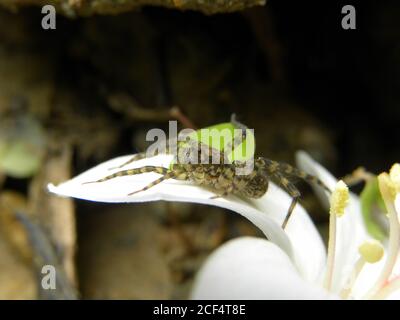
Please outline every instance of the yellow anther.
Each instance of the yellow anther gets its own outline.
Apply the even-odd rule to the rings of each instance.
[[[373,240],[368,240],[363,243],[363,244],[359,246],[359,252],[360,254],[366,262],[371,263],[371,264],[380,261],[383,256],[384,252],[384,251],[383,247],[379,241]]]
[[[398,163],[397,163],[392,166],[392,167],[389,174],[391,179],[395,186],[397,194],[398,193],[400,193],[400,164]]]
[[[379,174],[378,179],[379,187],[381,194],[384,199],[386,198],[389,202],[394,202],[397,193],[396,186],[396,185],[392,180],[389,175],[386,172]]]
[[[331,196],[330,203],[330,213],[340,217],[344,214],[344,211],[349,201],[349,191],[347,186],[341,179],[336,185],[334,190]]]

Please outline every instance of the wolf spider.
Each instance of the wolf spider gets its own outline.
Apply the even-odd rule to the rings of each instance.
[[[233,194],[243,197],[256,199],[261,197],[267,192],[270,180],[274,181],[280,186],[293,198],[285,218],[282,224],[282,228],[285,228],[294,209],[301,195],[297,188],[290,180],[292,178],[299,178],[310,183],[318,185],[327,191],[331,192],[327,186],[320,180],[316,177],[311,175],[288,164],[275,161],[262,157],[252,158],[254,165],[252,171],[246,175],[240,175],[236,174],[236,169],[244,164],[239,161],[227,162],[225,156],[227,150],[233,150],[243,142],[246,137],[246,133],[247,127],[236,120],[235,115],[232,115],[231,122],[235,128],[240,129],[241,134],[235,136],[229,144],[221,151],[213,148],[198,141],[187,139],[186,143],[182,143],[177,145],[178,157],[175,157],[169,168],[158,166],[145,166],[137,168],[118,171],[103,178],[95,181],[85,183],[100,183],[118,177],[154,172],[162,176],[140,189],[128,194],[131,195],[145,191],[162,182],[168,179],[189,180],[195,184],[209,188],[217,194],[212,198],[222,197]],[[179,155],[189,154],[194,148],[198,148],[193,152],[198,152],[198,156],[204,160],[204,150],[208,157],[218,155],[220,160],[218,164],[200,162],[198,163],[183,163],[179,161]],[[129,161],[116,168],[122,168],[135,161],[146,158],[146,153],[140,153],[133,156]]]

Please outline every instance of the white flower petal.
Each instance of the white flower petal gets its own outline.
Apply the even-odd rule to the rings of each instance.
[[[379,276],[385,263],[387,257],[386,253],[379,262],[372,264],[366,263],[357,278],[357,280],[353,288],[351,296],[357,299],[363,299],[367,293],[371,288],[373,284]]]
[[[400,288],[399,288],[395,286],[392,290],[394,291],[389,292],[387,296],[384,298],[387,300],[400,300]],[[400,275],[398,273],[397,276],[396,280],[398,281]],[[395,281],[395,279],[392,279],[392,281]]]
[[[387,296],[386,299],[387,300],[400,300],[400,290],[395,290],[397,291],[394,291]]]
[[[263,239],[248,237],[243,237],[227,242],[216,250],[208,259],[197,275],[191,295],[191,299],[315,299],[328,299],[333,297],[320,287],[312,285],[301,278],[287,255],[276,245]]]
[[[139,190],[161,175],[150,173],[116,178],[102,183],[84,184],[84,182],[95,181],[117,171],[119,169],[109,170],[109,168],[115,167],[127,161],[132,156],[124,156],[103,163],[66,182],[56,186],[50,184],[48,187],[49,191],[59,195],[94,201],[109,202],[141,202],[162,200],[171,201],[191,202],[222,207],[235,211],[247,218],[264,232],[268,239],[281,247],[287,254],[293,258],[302,274],[308,279],[313,280],[317,277],[325,258],[324,246],[312,222],[303,208],[298,204],[287,227],[287,235],[280,226],[290,205],[291,199],[286,193],[271,183],[268,192],[259,200],[250,199],[244,200],[234,196],[223,198],[211,199],[215,194],[211,191],[184,181],[168,180],[143,192],[127,197],[128,193]],[[135,168],[148,165],[168,167],[172,159],[172,155],[159,155],[154,157],[137,161],[123,168],[126,169]],[[292,245],[296,251],[296,255],[293,254]],[[308,254],[311,250],[313,255]]]
[[[264,232],[267,238],[279,245],[288,255],[292,256],[292,248],[289,239],[280,226],[281,216],[274,219],[270,217],[270,211],[262,212],[252,205],[252,201],[245,201],[235,196],[223,198],[210,199],[216,194],[204,188],[196,186],[188,182],[169,179],[143,192],[128,196],[132,191],[139,190],[161,176],[155,173],[147,173],[116,178],[101,183],[83,184],[85,182],[95,181],[119,170],[118,169],[108,170],[128,161],[133,156],[123,156],[103,163],[87,171],[72,179],[57,186],[50,184],[47,190],[58,195],[93,201],[108,202],[144,202],[161,200],[168,201],[191,202],[222,207],[237,212],[248,219]],[[172,155],[159,155],[154,157],[137,161],[123,168],[125,169],[136,168],[147,165],[168,167],[172,159]],[[273,212],[284,213],[288,204],[276,201],[271,205],[266,205],[267,209]],[[268,192],[268,199],[282,196],[283,192],[275,187],[275,192]]]
[[[298,151],[296,154],[296,163],[298,168],[312,175],[318,177],[329,189],[333,190],[338,180],[323,167],[317,162],[312,159],[306,152],[302,151]],[[327,193],[322,188],[313,185],[312,187],[322,203],[327,210],[329,209],[329,199]]]
[[[398,254],[397,261],[394,267],[393,271],[393,275],[396,276],[400,276],[400,251]],[[396,198],[395,199],[395,208],[398,216],[399,222],[400,220],[400,194],[397,194]],[[397,291],[399,291],[397,296],[400,295],[400,290]],[[391,295],[391,299],[393,298]]]
[[[335,265],[333,279],[333,290],[338,291],[343,285],[354,266],[359,256],[358,251],[358,247],[366,240],[371,238],[367,231],[362,217],[360,201],[357,196],[351,193],[348,207],[346,208],[345,215],[337,219],[337,227]],[[338,180],[324,168],[310,157],[307,153],[300,151],[296,155],[297,164],[299,168],[319,178],[323,182],[332,190],[333,190]],[[326,208],[329,208],[329,202],[327,193],[320,188],[313,186],[315,191]],[[373,284],[374,279],[370,279],[370,284]]]
[[[314,283],[322,277],[326,262],[326,251],[323,241],[314,224],[307,213],[301,205],[297,204],[287,225],[285,231],[291,242],[294,254],[294,260],[298,270],[304,279]],[[259,200],[252,200],[252,202],[261,212],[266,212],[276,221],[282,221],[286,214],[291,201],[291,197],[273,184],[272,183],[266,196]],[[281,205],[286,203],[286,207]],[[275,209],[280,207],[280,211]]]

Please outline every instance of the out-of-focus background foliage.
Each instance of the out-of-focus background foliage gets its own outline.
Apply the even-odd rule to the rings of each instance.
[[[57,198],[46,193],[45,184],[61,182],[104,160],[145,149],[146,130],[156,127],[168,129],[168,119],[177,119],[183,128],[189,121],[200,127],[227,121],[233,112],[256,133],[258,154],[277,160],[292,163],[295,150],[304,149],[338,176],[342,176],[362,165],[372,172],[384,171],[399,158],[400,81],[400,5],[395,1],[356,1],[357,30],[341,29],[341,2],[271,0],[264,6],[255,6],[263,1],[94,1],[78,0],[58,1],[57,30],[42,30],[40,6],[24,7],[25,1],[2,0],[0,10],[0,298],[14,299],[57,298],[115,298],[132,299],[159,298],[186,298],[195,273],[206,256],[219,245],[228,239],[242,235],[260,235],[259,231],[242,218],[218,208],[186,204],[164,203],[113,205]],[[301,187],[305,195],[301,201],[323,231],[327,218],[305,185]],[[57,291],[40,290],[41,266],[53,263],[59,272]],[[27,1],[38,5],[44,1]]]

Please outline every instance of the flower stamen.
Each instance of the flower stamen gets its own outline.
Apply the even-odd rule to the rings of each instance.
[[[392,166],[392,167],[389,174],[391,180],[395,186],[396,192],[399,193],[400,193],[400,164],[398,163],[397,163]]]
[[[389,224],[389,237],[388,252],[385,264],[377,280],[366,296],[367,298],[371,298],[375,296],[389,280],[396,262],[400,246],[400,226],[394,202],[397,194],[397,188],[400,187],[397,180],[400,168],[395,165],[390,172],[390,175],[386,173],[381,173],[378,177],[379,188],[386,207],[388,212]]]
[[[349,197],[349,191],[347,186],[341,179],[336,185],[335,189],[332,194],[330,201],[330,213],[332,213],[339,217],[343,216],[345,207],[348,205]]]
[[[355,265],[353,269],[351,274],[342,290],[341,289],[340,295],[343,299],[347,299],[350,295],[357,279],[363,268],[366,263],[375,263],[381,260],[382,256],[383,258],[384,250],[382,244],[376,240],[366,240],[363,244],[359,246],[359,250],[360,256]]]
[[[354,285],[366,262],[364,258],[361,255],[357,261],[352,271],[343,288],[340,293],[341,298],[343,299],[347,299],[350,295],[354,286]]]
[[[377,262],[381,260],[383,256],[384,252],[383,246],[382,245],[379,241],[372,239],[371,240],[365,241],[359,248],[359,252],[365,261],[372,264]]]
[[[336,246],[336,218],[343,216],[346,207],[349,201],[349,191],[347,186],[341,179],[336,185],[334,190],[331,196],[330,203],[330,210],[329,233],[328,247],[327,266],[326,273],[324,282],[324,286],[327,290],[331,290],[332,282],[335,256]]]

